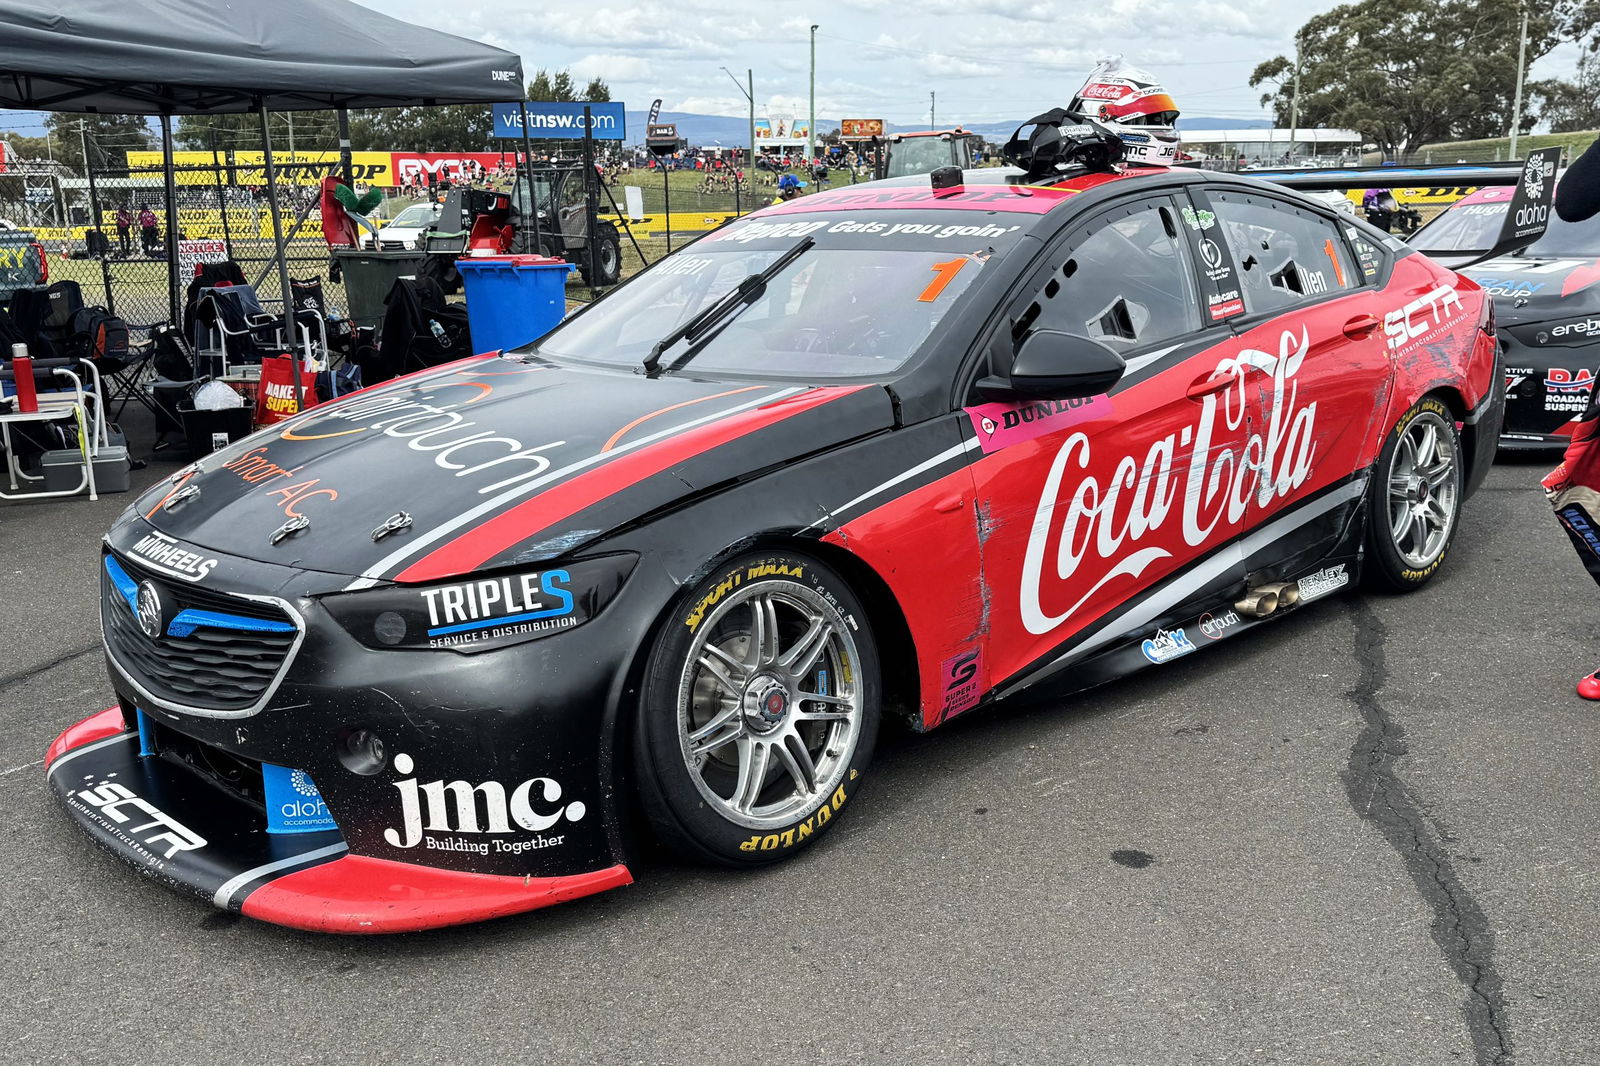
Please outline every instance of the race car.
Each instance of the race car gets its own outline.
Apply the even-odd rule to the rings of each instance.
[[[1510,450],[1564,448],[1570,439],[1572,425],[1588,404],[1600,350],[1600,218],[1569,224],[1552,215],[1547,231],[1537,242],[1512,254],[1500,256],[1462,269],[1493,296],[1508,388],[1507,413],[1500,446]],[[1469,195],[1432,220],[1414,238],[1432,249],[1480,248],[1505,219],[1514,189],[1490,186]]]
[[[750,868],[799,853],[865,800],[876,737],[886,714],[924,731],[1011,697],[1067,693],[1196,654],[1365,581],[1401,591],[1422,587],[1448,559],[1464,505],[1488,473],[1504,408],[1489,299],[1478,285],[1352,217],[1277,186],[1233,175],[1119,165],[1120,148],[1068,117],[1038,122],[1025,169],[955,170],[822,192],[735,220],[666,257],[530,346],[441,366],[320,406],[211,455],[144,494],[109,530],[98,566],[112,707],[65,730],[47,752],[47,780],[69,816],[98,842],[160,882],[256,919],[314,930],[383,933],[517,913],[626,884],[648,839],[692,860]]]

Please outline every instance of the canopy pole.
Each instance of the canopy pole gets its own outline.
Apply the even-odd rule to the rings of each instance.
[[[526,229],[531,223],[534,237],[533,252],[544,256],[553,253],[553,243],[548,247],[543,239],[539,217],[539,207],[536,194],[530,136],[528,130],[528,121],[525,90],[524,99],[518,101],[521,135],[523,145],[524,173],[528,190],[529,213],[527,218],[519,219],[520,228]],[[527,246],[525,241],[523,247]]]
[[[337,127],[340,155],[341,181],[353,190],[355,185],[353,171],[349,119],[347,107],[341,105],[336,109]]]
[[[182,329],[182,310],[179,295],[178,212],[175,181],[174,156],[171,115],[163,112],[160,117],[163,152],[163,167],[166,226],[165,246],[168,270],[169,321],[175,328]]]
[[[295,318],[278,199],[268,110],[263,99],[258,107],[263,143],[265,177],[281,288],[284,334],[291,359],[297,413],[302,407],[304,399],[300,359],[296,343]]]

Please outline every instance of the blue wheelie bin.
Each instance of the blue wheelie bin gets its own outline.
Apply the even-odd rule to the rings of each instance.
[[[540,338],[564,318],[566,280],[574,266],[560,259],[528,254],[461,258],[454,264],[462,277],[473,345],[478,352],[511,349]]]

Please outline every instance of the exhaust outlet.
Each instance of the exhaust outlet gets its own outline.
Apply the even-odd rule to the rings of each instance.
[[[1266,586],[1277,592],[1279,608],[1291,608],[1299,604],[1301,597],[1297,582],[1281,582],[1274,585]]]
[[[1239,613],[1258,618],[1268,616],[1279,607],[1279,595],[1276,586],[1263,586],[1258,588],[1248,590],[1243,598],[1235,604],[1235,608]]]

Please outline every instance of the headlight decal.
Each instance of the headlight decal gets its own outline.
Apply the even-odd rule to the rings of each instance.
[[[360,643],[378,650],[448,649],[468,653],[513,645],[577,627],[599,613],[621,587],[638,558],[631,554],[618,554],[568,563],[560,567],[503,573],[423,586],[392,586],[324,597],[322,603],[332,617]]]
[[[564,568],[421,590],[433,625],[427,632],[430,637],[501,628],[535,620],[564,619],[573,625],[576,608],[570,589],[571,575]]]

